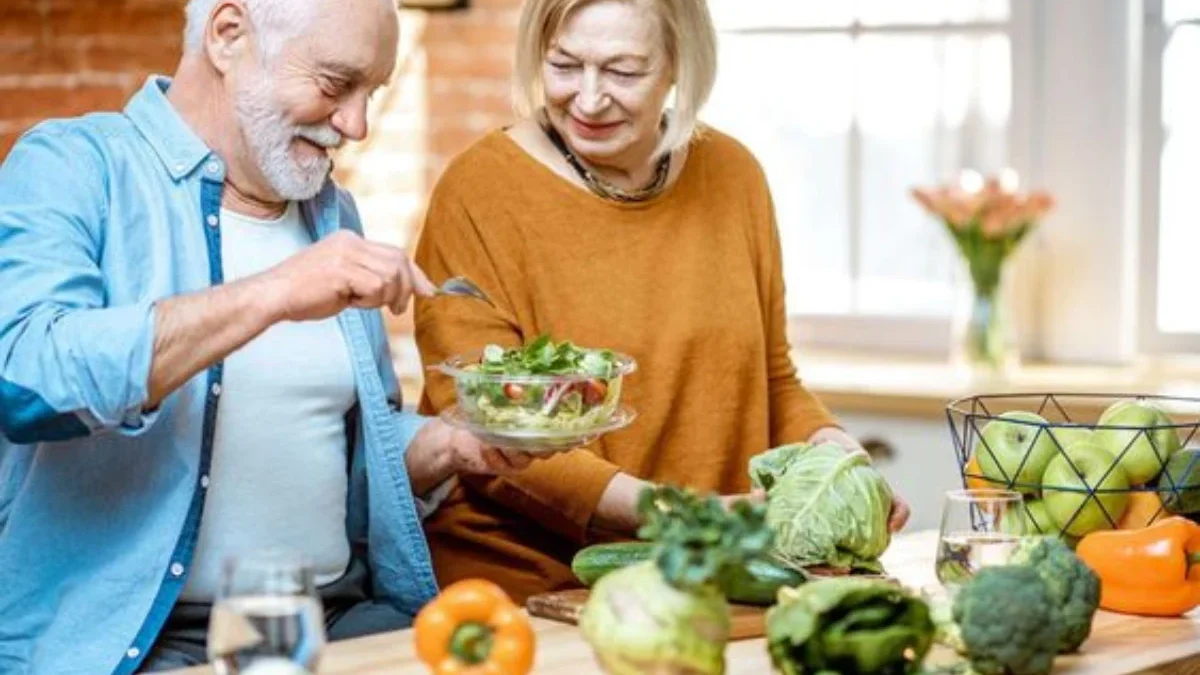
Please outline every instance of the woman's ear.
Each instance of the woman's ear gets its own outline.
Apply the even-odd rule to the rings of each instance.
[[[246,52],[252,40],[251,25],[246,7],[241,0],[223,0],[214,7],[205,32],[205,50],[214,68],[222,74],[228,73],[234,65]]]

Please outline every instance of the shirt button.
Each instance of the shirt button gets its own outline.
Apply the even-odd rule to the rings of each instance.
[[[210,226],[215,227],[218,225],[219,221],[216,215],[209,215],[206,219],[207,224]]]
[[[184,164],[180,163],[176,164],[174,168],[177,173],[181,173],[185,170],[186,166]]]
[[[132,647],[127,650],[126,654],[128,658],[132,659],[136,658],[140,655],[140,651],[137,647]]]
[[[220,171],[220,164],[214,161],[209,163],[206,168],[209,173],[215,174]]]
[[[211,387],[211,391],[212,395],[216,396],[220,396],[221,392],[222,392],[222,388],[220,383],[213,383]]]
[[[170,571],[173,576],[177,577],[181,576],[184,572],[184,568],[182,564],[175,562],[170,567]]]
[[[200,484],[202,488],[207,489],[210,484],[210,479],[208,475],[203,475],[200,479]]]

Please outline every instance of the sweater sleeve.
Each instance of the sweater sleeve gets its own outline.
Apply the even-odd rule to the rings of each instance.
[[[467,203],[444,183],[432,194],[415,260],[435,284],[460,274],[473,280],[499,307],[495,309],[482,302],[469,299],[438,297],[416,301],[414,326],[416,341],[423,363],[427,368],[452,356],[480,351],[486,344],[514,347],[535,336],[526,335],[514,312],[512,298],[524,291],[516,286],[524,280],[504,277],[497,267],[494,257],[508,246],[520,246],[519,240],[506,240],[502,232],[490,232],[486,241]],[[589,525],[604,490],[620,468],[590,451],[578,449],[540,460],[516,476],[500,478],[461,477],[461,481],[494,500],[541,523],[544,527],[576,543],[586,542]],[[422,414],[435,414],[455,404],[456,394],[453,379],[435,372],[428,372],[420,407]]]
[[[804,387],[791,356],[792,350],[788,336],[788,320],[786,307],[781,246],[773,204],[763,179],[767,216],[767,246],[763,249],[761,265],[765,279],[764,313],[766,324],[771,447],[805,441],[817,430],[824,427],[840,427],[840,423],[817,397]]]

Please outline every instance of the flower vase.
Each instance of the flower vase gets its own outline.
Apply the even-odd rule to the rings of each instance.
[[[956,320],[954,341],[957,362],[981,377],[1000,377],[1016,358],[1015,342],[1012,338],[1008,321],[1003,285],[997,281],[992,283],[972,282],[968,299]]]

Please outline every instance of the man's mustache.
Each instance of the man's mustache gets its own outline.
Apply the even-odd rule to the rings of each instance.
[[[344,141],[344,137],[328,124],[317,124],[315,125],[306,125],[298,126],[295,133],[297,137],[303,138],[317,145],[325,148],[334,149],[340,148]]]

